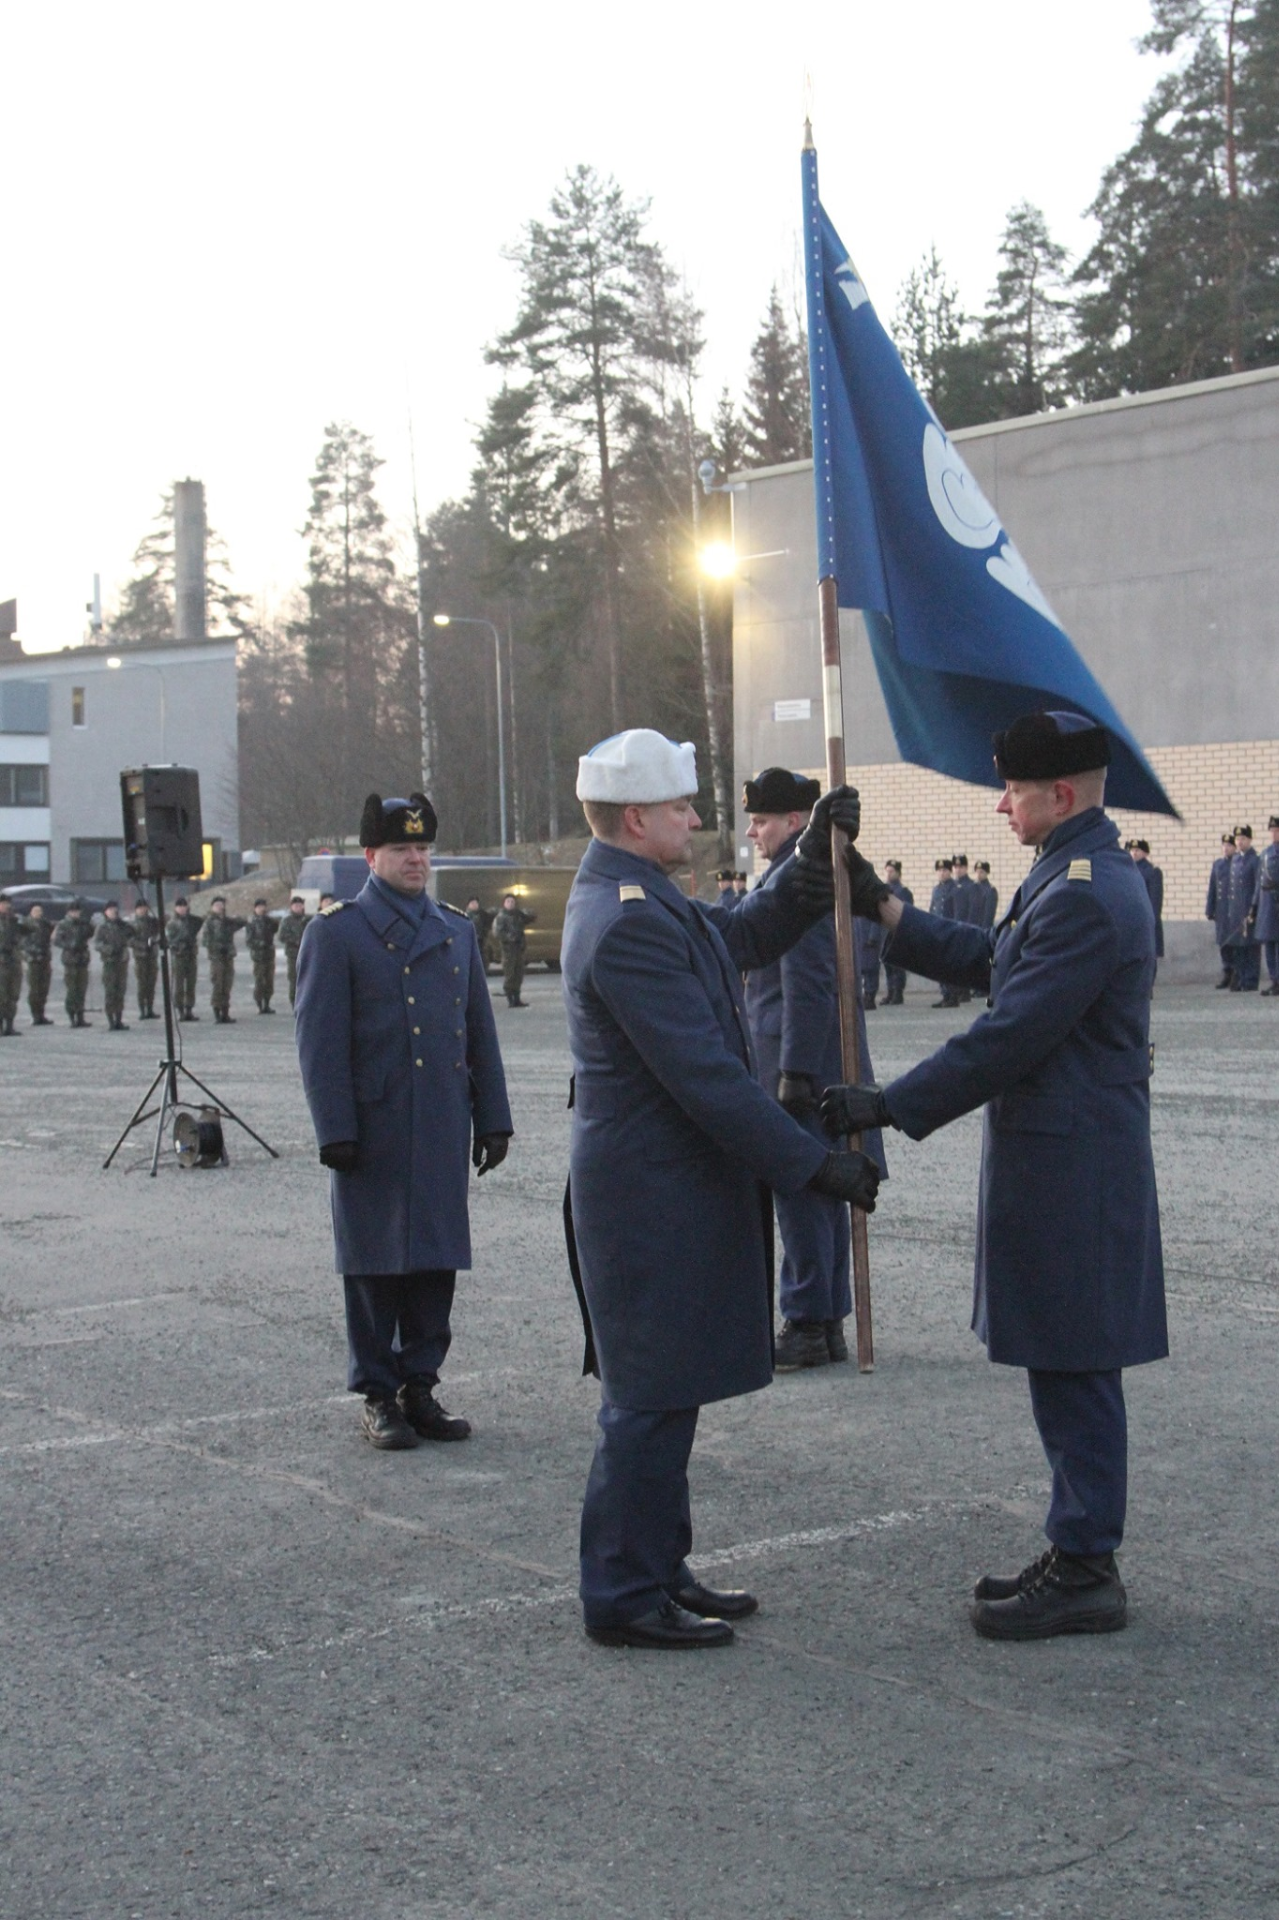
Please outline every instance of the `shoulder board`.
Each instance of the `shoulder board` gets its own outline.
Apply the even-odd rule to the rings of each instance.
[[[1092,867],[1090,858],[1082,858],[1071,861],[1066,877],[1068,881],[1075,881],[1092,882]]]
[[[344,900],[337,900],[318,910],[320,917],[326,917],[338,913],[349,903]]]
[[[619,900],[624,903],[629,901],[644,900],[647,896],[644,888],[636,884],[619,885]]]
[[[451,912],[460,917],[470,919],[464,910],[457,907],[452,903],[445,901],[436,901],[436,905],[440,907],[446,911]]]

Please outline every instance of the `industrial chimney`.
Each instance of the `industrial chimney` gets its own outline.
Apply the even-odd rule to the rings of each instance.
[[[207,639],[206,526],[203,482],[189,478],[174,485],[176,641],[190,643]]]

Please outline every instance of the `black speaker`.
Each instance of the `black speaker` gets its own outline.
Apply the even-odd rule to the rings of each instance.
[[[187,878],[199,876],[205,867],[198,773],[194,769],[177,766],[156,766],[122,771],[120,775],[126,867],[130,879]]]

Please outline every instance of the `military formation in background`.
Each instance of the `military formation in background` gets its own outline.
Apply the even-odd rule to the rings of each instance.
[[[1245,824],[1222,836],[1222,850],[1211,869],[1204,915],[1214,924],[1222,969],[1217,988],[1237,992],[1258,991],[1263,953],[1270,982],[1261,997],[1279,997],[1279,834],[1279,815],[1271,814],[1268,824],[1270,843],[1262,857],[1254,847],[1251,827]]]
[[[978,861],[971,876],[966,854],[960,853],[935,860],[936,879],[930,899],[929,911],[940,918],[960,924],[971,925],[987,930],[993,927],[997,916],[998,892],[991,883],[989,862]],[[971,989],[942,984],[936,1008],[955,1008],[973,999]]]

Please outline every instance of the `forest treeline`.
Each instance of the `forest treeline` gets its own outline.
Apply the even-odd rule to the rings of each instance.
[[[697,548],[728,531],[726,495],[701,491],[698,465],[713,460],[719,475],[808,456],[807,353],[799,295],[778,282],[761,319],[740,395],[725,389],[707,418],[698,415],[703,318],[649,228],[647,204],[582,164],[510,248],[519,286],[516,308],[486,350],[496,375],[465,493],[427,513],[406,567],[377,492],[378,456],[368,436],[344,421],[326,427],[310,484],[305,573],[288,616],[256,621],[232,584],[225,551],[210,539],[210,622],[241,640],[241,804],[244,841],[305,850],[350,836],[365,791],[414,785],[422,759],[419,668],[426,657],[430,769],[448,847],[497,843],[495,639],[500,650],[512,841],[544,842],[579,828],[572,796],[577,756],[590,741],[637,723],[697,741],[706,816],[731,829],[730,589],[701,577]],[[1279,0],[1154,0],[1144,48],[1166,60],[1130,146],[1106,169],[1090,207],[1096,237],[1084,258],[1072,263],[1036,207],[1022,201],[1006,215],[995,282],[982,313],[967,314],[934,246],[904,282],[890,324],[908,370],[951,429],[1279,362]],[[161,640],[172,635],[172,501],[166,497],[108,627],[112,645]]]

